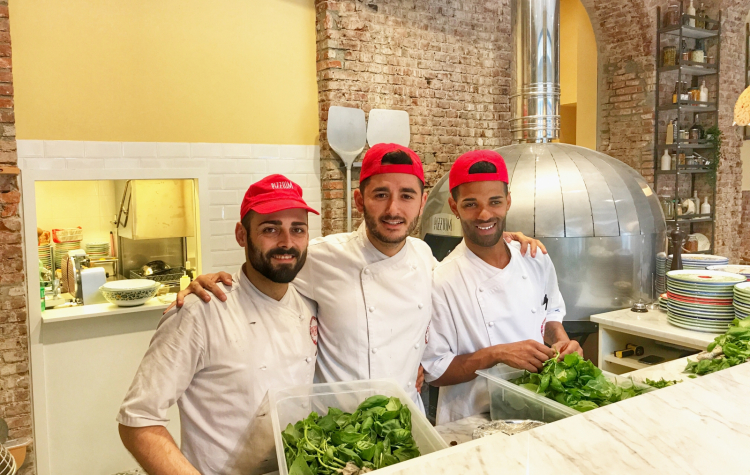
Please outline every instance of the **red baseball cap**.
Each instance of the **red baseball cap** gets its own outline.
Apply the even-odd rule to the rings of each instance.
[[[302,197],[302,191],[301,187],[284,176],[279,174],[273,174],[251,185],[245,195],[241,205],[241,219],[251,210],[261,214],[270,214],[282,210],[300,208],[319,215],[319,212],[308,206]]]
[[[460,156],[451,167],[449,174],[449,186],[450,190],[464,183],[482,181],[500,181],[507,184],[509,182],[507,168],[503,158],[499,153],[491,150],[474,150],[466,153]],[[494,173],[478,173],[470,174],[469,169],[478,162],[487,162],[493,164],[498,171]]]
[[[366,153],[363,159],[360,175],[360,182],[374,175],[389,173],[401,173],[415,175],[424,185],[424,172],[420,158],[415,152],[408,148],[397,144],[389,143],[380,143],[370,148]],[[407,154],[412,160],[412,164],[381,164],[384,155],[396,151],[401,151]]]

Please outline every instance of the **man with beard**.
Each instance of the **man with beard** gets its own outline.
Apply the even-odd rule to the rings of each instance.
[[[261,405],[268,389],[312,383],[317,349],[317,322],[304,298],[289,284],[304,265],[308,243],[308,212],[319,214],[303,201],[301,187],[281,175],[272,175],[250,186],[241,205],[241,220],[235,228],[237,243],[246,249],[246,261],[225,287],[226,300],[205,303],[195,296],[188,297],[183,308],[164,314],[122,405],[117,419],[123,444],[150,475],[185,474],[256,474],[275,470],[276,460],[272,456],[273,438],[270,434],[270,421]],[[181,425],[181,452],[165,427],[167,409],[176,402],[179,406]]]
[[[424,349],[426,332],[431,316],[431,295],[432,269],[436,263],[428,244],[410,236],[418,224],[427,196],[424,192],[424,174],[420,158],[411,150],[396,144],[377,144],[368,150],[363,158],[359,188],[353,192],[356,206],[366,219],[356,231],[317,238],[310,243],[307,263],[293,283],[301,293],[317,303],[320,336],[316,375],[316,382],[333,382],[368,379],[392,378],[410,395],[419,407],[423,407],[418,392],[419,365]],[[223,292],[215,285],[215,281],[227,279],[230,274],[221,273],[200,277],[177,296],[178,307],[184,294],[194,292],[205,300],[210,299],[206,289],[223,300]],[[524,246],[531,244],[531,252],[536,253],[536,242],[521,235],[512,237],[524,240]]]
[[[572,352],[583,354],[578,342],[569,339],[562,325],[565,307],[558,285],[553,263],[547,255],[523,256],[514,245],[507,245],[502,236],[504,221],[511,204],[511,196],[508,190],[508,173],[503,159],[496,151],[482,150],[467,153],[458,158],[450,170],[449,183],[451,194],[449,201],[450,208],[461,221],[464,239],[435,269],[432,296],[433,314],[429,332],[429,341],[422,361],[426,378],[432,385],[441,386],[436,419],[439,425],[490,410],[486,383],[476,380],[475,370],[489,368],[499,363],[534,372],[542,368],[544,362],[559,352],[561,357]]]

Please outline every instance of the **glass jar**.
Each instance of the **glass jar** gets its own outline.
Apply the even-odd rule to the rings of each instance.
[[[691,51],[690,56],[690,60],[694,62],[703,63],[705,62],[705,54],[703,50],[701,49],[696,49]]]
[[[690,100],[693,101],[700,101],[700,88],[698,87],[693,87],[689,89]]]
[[[662,66],[672,66],[676,65],[676,58],[677,50],[675,46],[667,46],[662,49],[663,59]]]
[[[691,52],[689,51],[683,51],[682,56],[682,60],[684,61],[688,61],[690,60],[690,56]]]
[[[666,219],[674,219],[674,204],[669,196],[661,196],[661,205]]]
[[[680,17],[679,8],[679,4],[672,2],[668,7],[663,19],[663,26],[666,27],[675,26],[679,24],[679,15]]]
[[[693,234],[692,234],[690,235],[689,235],[686,242],[684,246],[684,250],[689,253],[694,253],[698,251],[698,241],[697,237]]]

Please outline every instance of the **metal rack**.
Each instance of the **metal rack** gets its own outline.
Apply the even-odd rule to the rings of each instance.
[[[685,13],[680,3],[679,24],[663,27],[661,8],[657,8],[657,32],[654,143],[654,188],[658,196],[664,196],[664,185],[668,180],[674,182],[674,190],[669,197],[680,202],[680,175],[688,175],[690,179],[690,190],[688,198],[693,196],[693,192],[696,188],[696,179],[708,180],[711,185],[711,213],[676,216],[666,220],[669,229],[676,227],[686,230],[689,234],[695,232],[694,225],[706,226],[702,223],[710,223],[710,249],[702,252],[713,253],[715,245],[716,170],[710,166],[690,165],[675,163],[675,168],[664,171],[660,169],[660,161],[665,149],[678,154],[682,152],[695,152],[708,159],[719,160],[714,145],[704,140],[684,140],[679,137],[671,144],[666,144],[667,120],[663,127],[659,121],[669,115],[671,119],[676,115],[678,127],[695,123],[697,117],[701,117],[701,122],[710,127],[718,123],[720,58],[721,12],[717,21],[706,17],[698,18]],[[660,87],[663,74],[675,77],[675,83],[682,83],[683,80],[711,76],[716,78],[714,90],[709,92],[709,98],[713,97],[714,101],[705,102],[681,99],[679,91],[676,102],[660,103]],[[695,62],[683,59],[683,46],[688,39],[716,42],[716,58],[713,64]],[[663,65],[662,43],[677,40],[675,65]],[[689,22],[692,18],[704,22],[707,28],[691,27]],[[708,29],[710,25],[717,29]]]

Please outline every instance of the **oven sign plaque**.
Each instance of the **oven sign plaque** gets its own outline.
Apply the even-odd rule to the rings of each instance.
[[[432,216],[431,220],[429,233],[434,235],[453,236],[461,236],[461,228],[460,221],[453,215],[449,213],[439,213]]]

